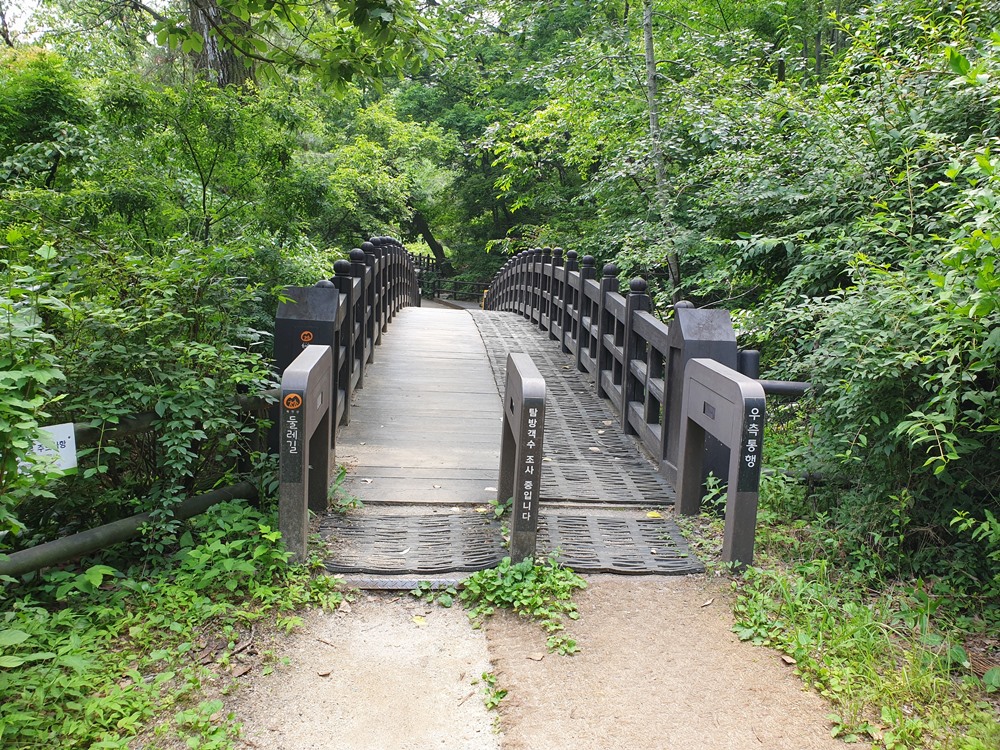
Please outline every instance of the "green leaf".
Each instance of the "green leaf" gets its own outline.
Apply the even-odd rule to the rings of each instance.
[[[87,569],[84,574],[87,580],[95,587],[100,586],[105,576],[114,576],[118,572],[113,568],[106,565],[96,565]]]
[[[43,244],[33,252],[44,260],[50,260],[56,257],[57,253],[55,249],[49,244]]]
[[[993,692],[1000,691],[1000,667],[993,667],[985,672],[982,678],[982,680],[988,692]]]
[[[19,657],[11,655],[0,656],[0,668],[14,668],[22,665],[25,660]]]
[[[967,58],[952,47],[947,48],[947,61],[950,69],[958,75],[967,76],[971,70],[971,66]]]
[[[23,631],[14,629],[0,631],[0,647],[8,647],[17,645],[24,642],[30,638],[29,634]]]
[[[86,671],[91,665],[91,661],[78,654],[68,654],[61,657],[58,662],[60,666],[64,666],[78,672]]]

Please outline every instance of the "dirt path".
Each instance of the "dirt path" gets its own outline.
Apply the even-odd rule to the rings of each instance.
[[[457,750],[608,750],[618,747],[633,750],[744,750],[757,747],[772,750],[844,749],[842,744],[830,738],[826,702],[806,690],[774,651],[740,643],[731,631],[732,619],[724,583],[700,576],[682,578],[590,576],[588,589],[578,595],[581,618],[569,627],[583,651],[572,658],[545,653],[545,636],[537,625],[503,613],[491,619],[482,631],[472,630],[463,611],[425,604],[405,595],[362,595],[349,612],[310,614],[302,628],[279,644],[278,655],[290,659],[272,675],[242,678],[248,682],[226,698],[227,706],[245,726],[242,747],[272,750],[453,748]],[[482,701],[482,672],[495,673],[498,686],[509,690],[499,712],[487,712]]]

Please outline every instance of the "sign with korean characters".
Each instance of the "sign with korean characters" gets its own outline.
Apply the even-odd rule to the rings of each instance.
[[[77,470],[77,454],[75,432],[73,422],[39,428],[42,435],[40,440],[33,441],[32,451],[37,462],[46,464],[49,470],[67,474],[74,474]]]
[[[744,414],[740,448],[741,452],[741,466],[738,474],[737,491],[742,492],[758,492],[761,465],[761,456],[762,436],[764,424],[765,406],[764,399],[752,398],[746,398],[744,406]]]
[[[280,469],[281,481],[285,482],[302,483],[304,442],[306,438],[304,434],[305,426],[303,420],[303,394],[293,391],[284,393],[282,402],[280,432],[281,451],[282,459]]]

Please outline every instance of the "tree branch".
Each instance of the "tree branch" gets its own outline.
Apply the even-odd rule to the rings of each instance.
[[[162,23],[168,21],[167,17],[164,16],[154,9],[137,0],[131,0],[132,9],[144,12],[151,16],[156,21]]]
[[[6,19],[6,11],[1,0],[0,3],[0,37],[6,45],[12,48],[14,47],[7,20]]]

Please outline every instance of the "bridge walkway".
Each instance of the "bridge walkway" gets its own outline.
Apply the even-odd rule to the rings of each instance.
[[[352,408],[351,424],[338,428],[337,460],[349,470],[340,493],[360,499],[364,507],[344,514],[331,513],[320,520],[320,532],[327,544],[328,570],[364,576],[367,587],[402,587],[407,580],[444,579],[497,564],[505,554],[502,523],[494,515],[502,420],[501,401],[507,352],[529,352],[547,382],[547,403],[538,555],[556,554],[562,562],[582,572],[683,574],[703,570],[669,515],[675,493],[645,456],[641,443],[622,433],[616,417],[557,343],[522,318],[510,313],[451,309],[430,305],[402,309],[387,332]]]

